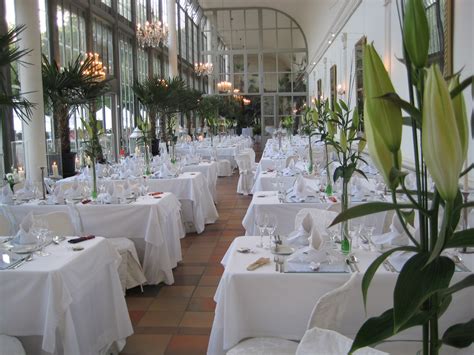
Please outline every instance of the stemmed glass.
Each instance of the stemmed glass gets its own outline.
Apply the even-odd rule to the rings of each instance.
[[[260,238],[260,242],[257,246],[258,248],[262,248],[264,247],[263,242],[263,236],[265,233],[266,228],[268,223],[268,216],[265,214],[261,214],[257,216],[256,223],[257,227],[259,231]]]
[[[274,234],[276,230],[277,226],[277,219],[275,215],[267,215],[267,221],[266,230],[269,236],[269,241],[268,248],[264,248],[267,249],[271,249],[271,244],[274,237]]]
[[[35,254],[39,256],[46,256],[51,255],[43,250],[49,233],[48,226],[46,221],[36,219],[36,221],[35,219],[31,228],[31,233],[35,234],[38,241],[38,244],[39,248],[36,252]]]

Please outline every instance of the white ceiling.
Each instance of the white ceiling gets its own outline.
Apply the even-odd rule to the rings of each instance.
[[[198,0],[204,9],[215,8],[234,8],[263,7],[273,8],[284,12],[294,19],[301,27],[307,39],[308,45],[309,61],[314,60],[315,55],[321,51],[321,47],[327,41],[327,37],[330,32],[338,29],[334,27],[340,19],[342,11],[351,4],[358,2],[358,0]]]

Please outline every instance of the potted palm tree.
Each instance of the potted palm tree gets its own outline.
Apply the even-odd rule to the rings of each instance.
[[[44,55],[43,57],[42,72],[44,99],[46,105],[52,112],[55,131],[59,137],[61,146],[61,153],[63,176],[67,177],[75,174],[75,153],[71,151],[69,119],[73,111],[81,105],[90,104],[93,106],[95,100],[109,91],[108,80],[104,78],[104,73],[97,70],[98,63],[96,56],[89,55],[84,59],[84,55],[80,55],[73,61],[69,63],[63,68],[54,60],[50,62]]]
[[[28,122],[30,116],[31,116],[33,104],[23,97],[21,93],[17,91],[10,92],[10,88],[6,86],[8,82],[6,72],[11,70],[13,62],[19,62],[20,66],[26,63],[21,62],[21,58],[31,51],[27,50],[20,50],[16,44],[17,44],[20,39],[20,34],[24,31],[25,27],[23,26],[19,26],[12,29],[8,32],[0,37],[0,110],[3,118],[6,114],[7,110],[13,109],[17,116],[26,122]]]

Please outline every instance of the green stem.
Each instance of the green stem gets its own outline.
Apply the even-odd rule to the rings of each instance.
[[[439,347],[438,316],[438,312],[436,311],[438,304],[438,296],[436,293],[430,297],[430,309],[434,312],[432,317],[429,322],[430,336],[430,355],[438,355],[439,351]]]
[[[92,192],[91,194],[93,199],[96,199],[97,197],[97,185],[96,166],[96,161],[95,157],[91,157],[92,170],[93,176],[93,187]]]
[[[395,208],[397,209],[395,210],[398,217],[405,232],[414,245],[419,248],[420,246],[420,244],[416,240],[411,234],[401,213],[401,211],[399,208]],[[394,190],[392,190],[392,199],[395,205],[397,205],[396,191]]]

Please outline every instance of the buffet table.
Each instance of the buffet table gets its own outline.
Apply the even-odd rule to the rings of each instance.
[[[246,267],[260,257],[267,257],[273,260],[273,256],[269,250],[256,248],[259,237],[237,237],[232,243],[222,261],[225,269],[214,298],[217,305],[207,354],[214,355],[222,354],[243,339],[249,337],[278,337],[295,340],[300,340],[304,333],[313,307],[318,299],[326,293],[340,286],[349,279],[351,273],[275,273],[275,264],[272,262],[254,271],[247,271]],[[365,318],[360,287],[362,277],[369,264],[378,254],[374,252],[357,250],[353,253],[358,257],[361,272],[358,276],[358,286],[351,292],[350,301],[342,321],[340,332],[350,337],[354,337]],[[392,306],[393,289],[398,273],[387,271],[381,266],[375,276],[368,294],[367,316],[370,317],[381,313]],[[440,332],[455,322],[467,322],[474,313],[474,302],[472,302],[472,291],[468,288],[456,293],[447,313],[443,315],[440,321]],[[404,339],[420,339],[419,329],[411,329],[399,335]],[[465,257],[465,263],[472,271],[474,266],[474,256]],[[452,283],[462,280],[468,273],[456,272]],[[243,254],[236,252],[241,247],[251,248],[251,253]]]
[[[37,256],[17,269],[0,271],[0,333],[20,337],[27,354],[41,354],[42,350],[49,353],[75,355],[104,353],[115,342],[120,342],[119,349],[123,348],[125,338],[132,334],[133,330],[125,302],[117,269],[121,258],[104,238],[99,237],[81,243],[83,251],[72,251],[71,245],[65,241],[58,245],[52,244],[45,249],[51,255],[42,257]]]
[[[5,206],[10,212],[18,225],[28,213],[43,214],[58,211],[69,212],[74,222],[81,224],[79,233],[99,235],[107,238],[124,237],[131,239],[135,245],[143,267],[148,284],[157,284],[163,281],[171,285],[174,281],[172,270],[182,258],[181,253],[180,241],[185,235],[180,213],[180,203],[173,194],[168,193],[157,199],[149,196],[139,198],[136,202],[125,204],[85,204],[79,203],[72,205],[41,205],[38,200],[19,205]]]

